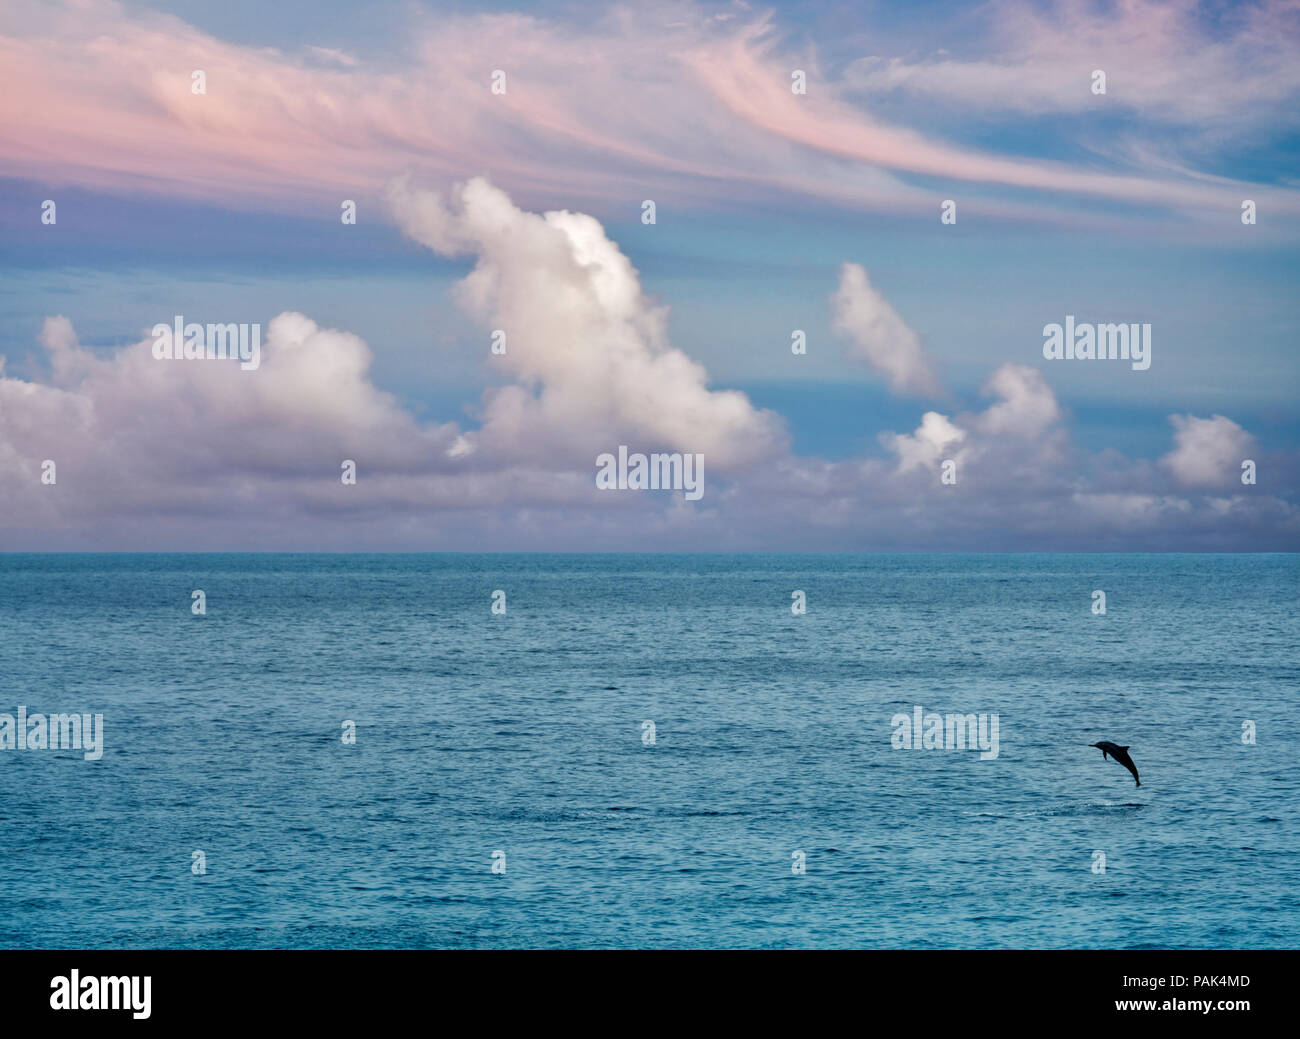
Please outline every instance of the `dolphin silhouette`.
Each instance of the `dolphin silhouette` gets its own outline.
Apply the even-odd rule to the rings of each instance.
[[[1128,753],[1129,747],[1117,745],[1111,742],[1104,741],[1088,745],[1102,750],[1104,759],[1111,757],[1126,768],[1133,775],[1136,786],[1140,787],[1140,781],[1137,769]]]

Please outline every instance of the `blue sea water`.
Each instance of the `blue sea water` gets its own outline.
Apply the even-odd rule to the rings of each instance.
[[[0,711],[103,713],[105,751],[96,762],[73,750],[0,750],[0,947],[1296,947],[1300,920],[1299,557],[1288,555],[884,555],[880,556],[0,555]],[[892,718],[914,709],[999,715],[999,753],[894,749]],[[1087,743],[1130,744],[1143,785]],[[206,592],[207,616],[191,614],[192,590]],[[806,592],[807,614],[791,613],[791,591]],[[1093,589],[1107,592],[1106,615],[1092,614]],[[506,592],[505,615],[490,612],[496,589]],[[1243,721],[1256,724],[1256,744],[1242,743]],[[345,720],[357,725],[354,746],[340,739]],[[205,853],[206,874],[191,872],[194,851]],[[506,873],[493,873],[493,852],[505,852]]]

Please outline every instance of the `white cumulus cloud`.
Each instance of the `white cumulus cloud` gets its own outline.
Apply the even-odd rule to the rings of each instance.
[[[874,368],[886,375],[893,392],[930,396],[941,395],[942,389],[919,338],[869,280],[866,270],[858,264],[846,263],[841,266],[839,287],[831,298],[833,327],[850,340],[853,355],[862,358]]]
[[[459,285],[459,302],[487,328],[505,332],[506,352],[491,359],[514,383],[488,393],[482,427],[476,435],[480,448],[505,458],[553,456],[588,460],[625,442],[635,450],[669,450],[704,454],[711,469],[727,471],[784,450],[787,435],[778,415],[755,408],[742,392],[709,389],[706,369],[667,342],[664,309],[647,300],[633,265],[592,216],[563,210],[537,214],[518,209],[506,194],[481,177],[454,188],[449,196],[415,189],[403,180],[391,184],[387,199],[398,223],[408,235],[443,256],[474,255],[477,266]]]
[[[1175,449],[1160,460],[1181,484],[1191,487],[1213,487],[1228,484],[1238,478],[1241,462],[1250,456],[1254,440],[1237,422],[1218,414],[1206,419],[1188,415],[1170,415],[1170,422],[1175,428]]]

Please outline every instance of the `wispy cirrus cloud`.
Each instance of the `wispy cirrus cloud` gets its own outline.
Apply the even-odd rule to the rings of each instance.
[[[925,57],[873,55],[853,61],[844,74],[844,86],[867,96],[891,91],[974,113],[985,121],[997,115],[1084,113],[1102,103],[1154,125],[1176,127],[1197,135],[1212,135],[1219,142],[1247,135],[1275,135],[1293,130],[1300,118],[1300,11],[1294,3],[1259,1],[1221,6],[1182,0],[1157,3],[1129,0],[1103,4],[1088,0],[1059,0],[1043,5],[997,0],[984,8],[991,22],[985,53],[960,57],[943,50]],[[1108,90],[1103,102],[1086,88],[1095,69],[1108,73]]]
[[[999,7],[1022,53],[995,53],[969,63],[939,58],[919,67],[900,59],[824,77],[811,68],[807,95],[791,94],[791,70],[812,65],[785,37],[777,16],[675,3],[616,8],[586,24],[514,14],[411,15],[409,32],[382,67],[342,51],[309,44],[295,54],[223,41],[175,17],[127,8],[105,0],[47,5],[20,0],[0,15],[0,173],[11,177],[200,198],[228,206],[291,205],[377,191],[400,169],[451,179],[485,172],[521,197],[564,197],[623,202],[655,190],[690,205],[735,198],[800,198],[873,209],[931,206],[934,192],[913,182],[918,175],[968,187],[988,212],[1059,219],[1060,197],[1092,198],[1163,211],[1221,212],[1249,192],[1276,212],[1300,212],[1296,191],[1197,176],[1194,162],[1164,153],[1145,167],[1137,151],[1109,170],[960,145],[936,131],[888,123],[871,111],[879,91],[945,91],[956,97],[974,80],[1013,108],[1023,96],[1062,105],[1069,90],[1087,100],[1086,82],[1065,87],[1058,57],[1070,27],[1053,32],[1026,6]],[[1188,16],[1161,14],[1151,5],[1126,3],[1111,12],[1076,16],[1089,39],[1139,30],[1116,59],[1114,94],[1154,119],[1184,120],[1210,106],[1227,122],[1291,95],[1296,45],[1286,7],[1267,4],[1220,45],[1183,57]],[[1257,45],[1263,50],[1248,81],[1205,85]],[[207,77],[207,94],[191,94],[191,71]],[[505,94],[490,91],[493,70],[506,72]],[[1006,187],[1034,193],[1014,201],[997,192]]]

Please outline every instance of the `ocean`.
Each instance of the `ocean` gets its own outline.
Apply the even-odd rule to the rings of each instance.
[[[1300,558],[1293,555],[526,555],[0,554],[0,713],[102,715],[102,757],[74,749],[0,749],[0,946],[8,948],[345,948],[370,947],[1296,948],[1300,924],[1300,628],[1296,611]],[[997,750],[898,747],[900,722],[922,712],[997,717]],[[1089,745],[1104,740],[1130,746],[1142,783]]]

